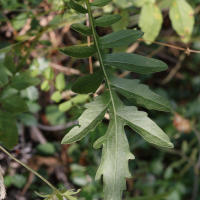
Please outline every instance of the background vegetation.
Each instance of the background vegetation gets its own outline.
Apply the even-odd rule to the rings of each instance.
[[[72,23],[79,22],[85,23],[86,18],[85,14],[79,14],[66,8],[65,1],[60,0],[48,1],[36,0],[16,1],[0,0],[0,86],[1,98],[8,98],[10,102],[22,105],[23,113],[16,108],[14,118],[16,119],[19,137],[19,142],[11,152],[13,156],[26,163],[32,168],[37,171],[54,185],[60,188],[75,189],[82,188],[78,200],[89,200],[102,199],[102,183],[93,181],[100,162],[101,150],[93,150],[93,143],[104,134],[107,129],[108,119],[104,120],[102,124],[98,125],[97,129],[79,142],[69,145],[60,145],[61,138],[76,124],[77,120],[84,110],[84,104],[93,100],[93,95],[77,95],[70,91],[72,85],[79,77],[91,73],[89,60],[76,60],[59,53],[58,49],[68,46],[86,44],[88,38],[69,29]],[[121,21],[109,28],[98,28],[98,33],[102,36],[108,33],[125,28],[131,28],[140,29],[146,33],[143,39],[150,40],[145,42],[140,40],[133,45],[121,48],[114,48],[114,52],[125,51],[159,59],[168,64],[169,69],[163,72],[145,75],[140,75],[113,69],[113,73],[122,77],[139,79],[156,93],[168,99],[174,107],[174,114],[154,111],[148,111],[150,117],[167,133],[175,147],[174,149],[161,148],[148,143],[127,127],[126,132],[133,153],[137,159],[130,161],[130,168],[133,178],[127,180],[127,189],[124,193],[123,199],[132,199],[144,196],[149,200],[161,199],[170,200],[200,200],[200,191],[198,191],[200,162],[199,156],[200,136],[200,76],[199,72],[200,58],[199,53],[192,53],[191,49],[200,51],[200,0],[194,0],[185,1],[181,0],[139,1],[133,0],[116,0],[110,5],[98,10],[93,14],[97,17],[111,13],[119,13],[123,17]],[[49,193],[49,188],[38,178],[34,176],[2,152],[0,152],[0,163],[6,173],[4,179],[7,190],[7,200],[16,199],[22,200],[29,199],[39,199],[34,191]],[[23,70],[24,75],[20,79],[23,83],[16,79],[17,69]],[[9,112],[10,105],[1,100],[0,105]],[[99,63],[93,58],[93,70],[98,71]],[[155,40],[172,46],[168,47],[151,42]],[[103,93],[101,86],[96,94]],[[123,99],[127,105],[132,105],[128,100]],[[176,2],[179,10],[173,10]],[[165,193],[165,196],[153,196]],[[28,107],[23,107],[24,100]],[[189,48],[186,53],[182,50]],[[1,119],[6,117],[0,114]]]

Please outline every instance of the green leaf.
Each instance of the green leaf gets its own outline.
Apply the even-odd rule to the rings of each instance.
[[[79,23],[74,23],[76,24],[72,24],[71,27],[71,28],[80,33],[86,36],[91,36],[92,35],[92,31],[91,27],[86,26]]]
[[[11,82],[10,87],[18,90],[22,90],[27,88],[31,86],[35,86],[39,84],[40,82],[40,80],[38,78],[32,77],[29,75],[29,72],[23,72],[19,75],[17,75],[11,79]]]
[[[17,95],[13,95],[3,99],[0,99],[0,101],[2,104],[2,108],[6,111],[10,113],[11,113],[15,114],[24,112],[28,111],[28,107],[26,103],[21,97]]]
[[[143,37],[146,40],[151,40],[146,42],[148,44],[150,44],[153,43],[149,41],[154,41],[159,34],[159,32],[160,32],[163,20],[163,18],[162,14],[160,10],[156,5],[157,4],[147,1],[142,8],[140,17],[139,21],[139,25],[142,31],[145,33]]]
[[[79,120],[80,127],[77,126],[72,129],[63,139],[62,142],[62,144],[69,144],[79,140],[84,137],[91,131],[93,131],[98,124],[99,123],[101,122],[106,112],[108,106],[110,102],[109,96],[108,92],[105,92],[102,96],[95,98],[97,99],[93,102],[85,105],[85,106],[87,109],[78,120]]]
[[[71,101],[75,104],[78,104],[85,103],[85,101],[89,99],[89,95],[88,94],[84,95],[86,94],[81,94],[76,96],[72,98],[71,97]]]
[[[125,46],[136,41],[143,36],[143,32],[136,30],[122,30],[120,31],[114,32],[103,37],[99,38],[99,44],[101,47],[102,48],[112,48]]]
[[[82,6],[80,4],[76,3],[71,0],[68,4],[70,8],[71,8],[76,11],[80,13],[83,13],[84,14],[88,12],[87,9],[86,9]]]
[[[191,35],[193,31],[195,21],[194,16],[194,11],[187,1],[183,0],[172,0],[172,3],[170,9],[169,15],[172,22],[172,25],[176,32],[180,35],[181,39],[184,43],[188,43],[190,41]]]
[[[145,4],[146,0],[138,0],[140,1],[136,0],[131,0],[131,2],[132,2],[134,6],[139,7],[141,7]]]
[[[96,53],[96,49],[95,46],[70,46],[72,47],[68,47],[64,49],[58,50],[62,53],[71,57],[78,58],[86,58],[90,57]]]
[[[90,4],[91,6],[102,7],[106,6],[107,5],[111,2],[113,1],[111,0],[96,0],[91,3]]]
[[[80,192],[81,190],[82,189],[78,189],[75,193],[74,189],[70,189],[72,190],[62,190],[61,192],[62,196],[63,196],[70,200],[77,200],[77,198],[71,196],[74,195]]]
[[[44,77],[48,80],[53,80],[54,76],[54,73],[51,67],[47,67],[49,68],[45,69],[44,73]]]
[[[15,65],[13,56],[9,55],[6,55],[4,62],[4,66],[13,74],[14,74],[16,70],[16,66]]]
[[[59,103],[61,101],[62,97],[61,93],[59,92],[61,91],[56,91],[52,94],[51,99],[57,103]]]
[[[45,80],[41,85],[41,90],[46,92],[47,91],[51,90],[50,89],[50,85],[48,80]]]
[[[62,112],[65,112],[71,109],[73,105],[71,101],[69,101],[71,100],[67,101],[63,103],[62,102],[59,106],[59,110]]]
[[[102,70],[99,71],[95,73],[84,76],[79,78],[76,82],[72,87],[72,91],[76,93],[82,94],[95,93],[98,88],[102,82],[104,78],[104,75]]]
[[[1,87],[8,83],[8,75],[7,75],[4,67],[2,63],[0,63],[0,87]]]
[[[113,14],[115,15],[106,15],[98,18],[94,20],[95,26],[104,27],[106,27],[116,23],[121,20],[122,16],[117,14]]]
[[[55,84],[56,88],[60,91],[63,91],[64,90],[66,85],[65,81],[65,77],[63,73],[61,73],[57,75]]]
[[[56,150],[53,144],[48,142],[46,143],[37,145],[36,149],[37,149],[38,152],[37,153],[47,156],[53,156],[56,151]]]
[[[141,84],[139,84],[140,80],[133,80],[125,79],[113,76],[112,75],[108,73],[108,77],[110,81],[110,84],[120,93],[136,105],[144,107],[151,110],[152,109],[162,111],[169,112],[173,111],[171,104],[163,97],[160,96],[151,91],[148,86]]]
[[[166,64],[163,62],[155,59],[143,57],[143,56],[138,55],[130,53],[116,53],[112,54],[107,54],[103,56],[103,58],[104,64],[116,67],[121,69],[130,71],[142,74],[152,73],[162,71],[167,69],[168,68]]]
[[[13,19],[12,18],[12,22],[11,20],[14,29],[18,31],[19,30],[25,25],[27,18],[27,13],[22,13],[18,15]]]
[[[7,149],[11,150],[18,142],[18,129],[15,123],[13,116],[10,114],[0,110],[0,140]]]

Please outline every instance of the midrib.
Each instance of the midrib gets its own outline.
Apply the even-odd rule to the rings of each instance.
[[[102,69],[104,73],[104,75],[108,84],[110,96],[111,97],[112,105],[114,113],[115,123],[115,129],[116,133],[115,136],[116,140],[115,157],[116,158],[118,145],[118,139],[117,130],[118,132],[117,123],[117,118],[115,105],[112,93],[112,89],[107,75],[105,70],[103,61],[100,49],[98,44],[96,32],[94,27],[93,20],[92,12],[91,12],[89,0],[86,0],[87,10],[88,10],[89,18],[93,34],[93,36],[94,42],[96,46],[97,52]],[[113,188],[113,192],[111,200],[115,200],[113,198],[114,194],[114,190],[116,179],[116,173],[114,172],[114,179]],[[116,171],[117,159],[116,159],[115,160],[115,169],[114,171]]]

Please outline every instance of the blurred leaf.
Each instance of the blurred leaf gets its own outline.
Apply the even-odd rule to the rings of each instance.
[[[173,168],[171,167],[167,167],[167,168],[164,173],[164,178],[166,179],[170,179],[173,175]]]
[[[66,122],[66,118],[65,114],[61,112],[58,110],[58,106],[56,105],[51,105],[47,106],[45,111],[48,122],[52,125],[56,125],[63,124]]]
[[[47,80],[43,81],[43,83],[41,85],[41,90],[47,92],[45,91],[49,91],[50,87],[49,81]]]
[[[13,117],[12,115],[1,110],[0,111],[0,140],[7,149],[11,150],[18,142],[18,130]]]
[[[51,67],[48,67],[48,68],[44,70],[44,77],[48,80],[52,80],[54,77],[54,73]]]
[[[12,184],[16,187],[20,189],[24,187],[27,181],[26,177],[24,175],[18,174],[14,174],[16,175],[12,176]]]
[[[15,114],[24,112],[28,111],[28,106],[27,106],[25,101],[20,97],[18,95],[14,95],[3,99],[0,99],[1,104],[2,102],[2,107],[5,111]]]
[[[172,0],[172,2],[169,13],[171,21],[172,21],[172,25],[176,32],[180,35],[181,39],[184,43],[188,43],[190,40],[191,34],[192,34],[195,21],[194,18],[194,11],[187,1],[183,0]]]
[[[112,28],[114,32],[117,31],[121,30],[127,27],[129,23],[129,14],[127,10],[126,9],[122,9],[120,15],[121,13],[122,19],[120,21],[112,25]]]
[[[161,29],[162,21],[163,23],[163,18],[162,14],[160,10],[155,4],[149,1],[147,2],[146,2],[142,8],[140,17],[139,21],[139,25],[142,31],[145,33],[143,37],[146,40],[155,41],[156,37],[158,36]],[[148,41],[145,43],[149,44],[153,43]]]
[[[36,87],[32,86],[31,86],[27,88],[26,89],[21,91],[20,93],[23,98],[26,98],[30,100],[30,101],[34,101],[38,100],[39,96],[39,93]]]
[[[18,90],[23,90],[31,86],[35,86],[39,84],[40,82],[41,81],[37,78],[31,77],[29,74],[29,72],[23,72],[19,75],[14,76],[11,80],[10,87],[14,88]]]
[[[38,122],[36,117],[31,114],[27,113],[22,113],[24,114],[19,114],[18,117],[22,124],[24,124],[24,125],[29,127],[33,126],[37,126],[37,124]]]
[[[71,101],[69,100],[65,102],[60,104],[59,106],[59,110],[62,112],[65,112],[71,109],[73,105]]]
[[[16,66],[15,65],[13,56],[9,55],[6,55],[4,62],[4,66],[13,74],[14,74],[16,70]]]
[[[28,14],[26,11],[25,13],[21,13],[18,15],[13,19],[11,20],[13,21],[11,21],[14,28],[14,29],[18,31],[19,30],[25,25],[28,15]]]
[[[38,113],[40,111],[41,107],[38,103],[29,101],[26,101],[26,103],[29,109],[29,112],[33,114]]]
[[[145,3],[147,0],[138,0],[140,1],[136,0],[131,0],[131,2],[132,2],[134,6],[138,7],[142,7]]]
[[[52,94],[51,99],[57,103],[59,103],[61,101],[62,97],[61,93],[59,92],[61,91],[56,91]]]
[[[59,91],[63,91],[65,88],[66,83],[65,82],[65,77],[63,73],[61,73],[56,76],[56,81],[55,85],[56,87]]]
[[[37,145],[36,150],[37,148],[38,153],[46,156],[53,156],[56,151],[54,145],[53,144],[48,142],[49,143],[41,144]]]
[[[0,87],[1,87],[8,83],[8,75],[7,75],[4,67],[2,63],[0,63]]]

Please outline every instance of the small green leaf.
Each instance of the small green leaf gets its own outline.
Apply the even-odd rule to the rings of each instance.
[[[142,9],[139,21],[139,25],[142,31],[145,33],[143,37],[146,40],[154,41],[159,34],[159,32],[160,32],[163,20],[163,18],[162,14],[160,10],[156,5],[157,4],[147,1],[149,2],[146,2],[142,8]],[[153,43],[148,41],[145,43],[149,44]]]
[[[84,13],[82,14],[88,13],[87,9],[86,9],[82,6],[80,4],[76,3],[71,0],[68,4],[70,8],[80,13]]]
[[[3,111],[0,110],[0,140],[7,149],[11,150],[18,142],[18,129],[16,125],[12,115]]]
[[[8,75],[7,75],[4,67],[2,63],[0,63],[0,87],[1,87],[8,83]]]
[[[181,36],[181,40],[185,43],[187,43],[190,41],[191,35],[193,31],[195,21],[194,16],[194,11],[187,1],[183,0],[173,0],[171,4],[169,15],[172,22],[172,25],[176,32]]]
[[[50,87],[49,81],[47,80],[45,80],[41,85],[41,90],[47,92],[45,91],[49,91]]]
[[[2,108],[6,111],[10,113],[11,113],[15,114],[24,112],[28,111],[28,107],[26,103],[21,97],[17,95],[13,95],[3,99],[0,99],[0,101],[2,104]]]
[[[101,47],[102,48],[109,48],[120,47],[125,46],[131,43],[133,43],[143,36],[143,32],[136,30],[122,30],[120,31],[114,32],[103,37],[99,38],[99,44]]]
[[[29,75],[29,72],[23,72],[19,75],[16,75],[15,77],[11,79],[11,82],[10,87],[13,88],[17,89],[18,90],[22,90],[27,88],[31,86],[35,86],[39,84],[40,82],[40,80],[38,78],[32,77]]]
[[[91,36],[92,35],[92,31],[91,27],[86,26],[79,23],[74,23],[76,24],[72,24],[71,27],[71,28],[80,33],[86,36]]]
[[[76,82],[72,87],[72,91],[76,93],[82,94],[95,93],[98,88],[102,82],[104,78],[104,75],[102,70],[99,71],[95,73],[84,76],[79,78]]]
[[[154,59],[150,58],[146,58],[146,57],[130,53],[115,53],[113,54],[108,54],[104,55],[103,60],[105,64],[112,66],[117,67],[121,69],[130,71],[142,74],[152,73],[162,71],[167,69],[168,67],[165,63],[159,60]]]
[[[62,112],[65,112],[71,109],[73,105],[71,101],[69,101],[71,100],[67,101],[63,103],[62,102],[59,106],[59,110]]]
[[[66,83],[65,82],[65,77],[63,73],[61,73],[57,75],[56,79],[56,83],[55,84],[56,88],[60,91],[63,91],[65,88]]]
[[[139,7],[141,7],[145,4],[146,0],[138,0],[140,1],[136,0],[131,0],[131,2],[132,2],[134,6]]]
[[[72,190],[62,190],[61,193],[63,196],[70,200],[77,200],[77,198],[71,196],[74,195],[80,192],[81,190],[82,189],[78,189],[75,193],[74,190],[75,189],[70,189]]]
[[[78,58],[86,58],[90,57],[96,53],[96,49],[95,46],[70,46],[72,47],[68,47],[64,49],[58,50],[62,53],[71,57]]]
[[[122,16],[117,14],[113,14],[115,15],[106,15],[98,18],[94,20],[95,26],[104,27],[106,27],[116,23],[121,20]]]
[[[4,66],[13,74],[14,74],[16,70],[16,66],[15,65],[13,56],[9,55],[6,55],[4,62]]]
[[[44,77],[48,80],[52,80],[54,77],[54,73],[51,67],[47,67],[49,68],[45,69],[44,73]]]
[[[80,127],[77,126],[75,127],[63,138],[62,143],[63,144],[69,144],[79,140],[87,135],[90,131],[94,130],[97,125],[97,124],[101,122],[106,112],[107,108],[110,102],[109,95],[109,94],[110,93],[106,92],[104,94],[96,98],[97,99],[93,102],[85,105],[86,109],[87,108],[82,115],[78,120],[79,120]]]
[[[103,7],[107,5],[111,2],[113,1],[111,0],[96,0],[91,3],[89,4],[92,6],[99,7]]]
[[[57,103],[59,103],[61,101],[62,97],[61,93],[59,92],[61,91],[56,91],[52,94],[51,99]]]

